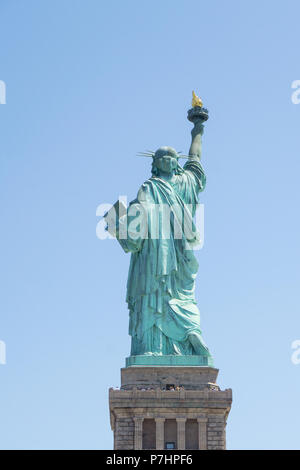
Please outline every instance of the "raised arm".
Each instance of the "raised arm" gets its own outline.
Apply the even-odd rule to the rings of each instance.
[[[200,120],[196,120],[198,121],[194,122],[194,126],[191,132],[192,138],[191,147],[190,145],[189,155],[191,159],[200,161],[201,157],[202,149],[202,136],[204,131],[204,127],[202,121]]]
[[[196,186],[195,188],[197,193],[204,190],[206,183],[206,178],[202,167],[200,163],[201,156],[202,150],[202,135],[204,131],[203,119],[197,119],[197,118],[192,121],[194,126],[191,132],[192,140],[189,152],[189,158],[184,166],[185,171],[190,174],[195,182]]]

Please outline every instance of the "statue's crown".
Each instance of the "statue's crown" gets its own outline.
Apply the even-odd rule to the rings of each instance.
[[[146,157],[152,157],[154,160],[158,158],[162,158],[165,156],[171,156],[177,158],[190,158],[186,155],[182,154],[182,152],[177,152],[174,148],[167,146],[163,146],[154,152],[155,151],[148,150],[144,152],[140,152],[136,155]]]

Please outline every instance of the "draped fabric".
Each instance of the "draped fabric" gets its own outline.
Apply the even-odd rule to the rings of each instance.
[[[135,200],[130,203],[126,217],[120,220],[120,227],[125,223],[128,230],[128,239],[119,240],[125,251],[131,251],[131,257],[127,285],[127,301],[130,314],[129,323],[129,333],[132,337],[131,355],[150,354],[158,355],[181,354],[188,355],[196,353],[189,339],[191,333],[195,333],[206,348],[201,336],[200,323],[200,315],[195,299],[195,280],[198,269],[198,264],[192,248],[199,243],[199,236],[193,223],[193,219],[198,201],[198,193],[204,189],[206,180],[203,170],[198,160],[190,160],[185,164],[182,174],[175,175],[171,183],[156,176],[151,177],[141,187]],[[134,227],[134,214],[136,209],[141,211],[142,206],[144,237],[137,237],[131,229],[131,223]],[[170,208],[170,216],[167,220],[166,208]],[[164,223],[169,220],[170,224]]]

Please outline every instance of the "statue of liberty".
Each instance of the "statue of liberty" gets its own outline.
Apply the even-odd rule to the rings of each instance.
[[[129,310],[129,333],[131,337],[131,355],[127,360],[127,365],[213,365],[212,358],[206,345],[203,340],[200,325],[200,315],[195,298],[195,281],[198,269],[198,263],[193,250],[199,241],[199,235],[194,225],[193,220],[198,202],[198,194],[205,189],[206,178],[200,162],[201,154],[201,141],[204,127],[202,123],[208,119],[208,110],[203,108],[202,101],[193,93],[193,106],[188,113],[188,119],[193,122],[192,141],[188,156],[179,155],[172,147],[161,147],[155,152],[144,152],[142,156],[152,157],[152,176],[142,184],[135,199],[130,203],[125,214],[119,215],[116,225],[115,235],[125,252],[131,252],[131,257],[127,285],[127,302]],[[183,168],[179,165],[178,160],[183,157],[188,159]],[[142,213],[144,217],[136,219]]]

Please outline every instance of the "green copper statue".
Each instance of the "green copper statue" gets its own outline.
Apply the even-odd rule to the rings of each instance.
[[[195,299],[195,283],[198,265],[193,249],[199,241],[199,235],[195,229],[193,219],[198,201],[198,194],[205,189],[206,178],[200,162],[201,152],[201,140],[204,127],[202,123],[208,119],[208,110],[202,107],[202,101],[193,93],[193,106],[188,113],[188,119],[193,122],[192,141],[187,161],[182,169],[177,160],[183,157],[170,147],[161,147],[155,152],[145,152],[143,156],[152,157],[152,176],[142,184],[135,200],[130,203],[126,213],[118,217],[115,234],[125,252],[131,252],[131,258],[127,286],[127,301],[130,314],[129,325],[129,333],[131,337],[131,354],[126,363],[128,365],[213,365],[212,358],[207,347],[202,338],[200,327],[200,315]],[[136,216],[142,212],[143,223],[138,227]],[[192,230],[183,230],[183,219],[189,226]],[[164,223],[168,218],[169,224]],[[170,209],[168,215],[166,208]]]

